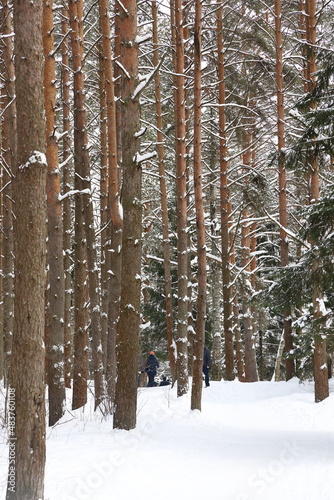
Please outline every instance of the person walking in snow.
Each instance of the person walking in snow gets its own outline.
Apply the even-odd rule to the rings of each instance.
[[[209,376],[209,372],[211,364],[211,354],[208,348],[205,345],[204,349],[203,358],[203,371],[205,378],[205,385],[206,387],[210,386]]]
[[[148,377],[148,382],[147,387],[152,387],[155,385],[154,378],[156,376],[157,372],[157,368],[159,367],[159,363],[153,351],[151,351],[147,359],[146,363],[145,372],[147,373]]]

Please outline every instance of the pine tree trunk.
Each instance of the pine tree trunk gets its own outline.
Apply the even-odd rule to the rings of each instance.
[[[107,354],[108,332],[108,317],[109,295],[108,291],[109,285],[109,276],[108,271],[110,268],[110,253],[109,249],[110,245],[109,241],[110,237],[110,217],[108,199],[108,163],[107,132],[107,116],[106,107],[107,109],[105,86],[105,79],[104,58],[101,44],[100,43],[99,72],[99,85],[100,107],[100,176],[100,222],[101,242],[100,247],[101,261],[100,265],[101,285],[101,337],[103,364],[105,372],[107,368]]]
[[[237,284],[233,284],[231,296],[232,294],[233,322],[233,332],[235,341],[236,363],[237,376],[239,381],[244,382],[245,380],[244,350],[244,343],[242,339],[240,321],[240,314],[238,292],[236,285]],[[230,241],[230,264],[232,268],[236,266],[236,258],[234,246],[234,232],[230,231],[229,237]],[[230,210],[231,213],[231,207]]]
[[[107,381],[107,390],[110,410],[114,413],[115,405],[117,366],[116,346],[117,338],[117,331],[120,313],[121,281],[121,274],[122,270],[121,263],[122,230],[116,230],[111,221],[110,234],[110,257],[109,262],[110,266],[108,328],[107,355],[107,369],[106,373]],[[116,104],[116,123],[117,145],[117,161],[120,165],[122,156],[122,124],[121,101],[122,75],[120,66],[118,65],[121,55],[121,40],[120,31],[121,29],[120,12],[122,8],[116,1],[115,6],[114,45],[114,57],[115,61],[114,68],[114,92],[117,99]]]
[[[248,303],[249,299],[249,295],[247,292],[250,286],[249,279],[244,275],[242,289],[242,318],[244,329],[245,355],[244,361],[245,377],[244,382],[251,382],[258,381],[258,377],[256,359],[255,342],[253,324],[253,318],[250,307]],[[249,214],[248,210],[244,209],[242,215],[244,221],[242,223],[242,237],[241,244],[242,250],[241,265],[245,273],[250,274],[250,232],[248,222]]]
[[[129,430],[134,428],[136,424],[138,359],[139,347],[141,275],[142,221],[141,188],[140,142],[138,136],[140,125],[140,116],[139,95],[134,95],[138,82],[138,45],[136,41],[137,31],[137,6],[135,0],[126,0],[123,4],[125,8],[120,11],[120,42],[121,54],[120,61],[124,69],[122,76],[122,160],[123,177],[122,196],[124,219],[122,239],[121,304],[117,343],[117,373],[114,420],[113,427]]]
[[[12,341],[14,321],[14,295],[13,291],[14,281],[14,262],[13,258],[14,252],[12,205],[12,181],[13,169],[15,165],[16,149],[16,104],[14,100],[15,92],[15,80],[13,56],[13,43],[12,39],[9,35],[13,31],[11,19],[10,8],[7,0],[2,0],[3,43],[5,44],[3,50],[3,74],[5,79],[4,90],[2,137],[2,155],[4,164],[7,167],[2,169],[2,193],[3,205],[2,243],[3,263],[2,270],[3,278],[2,282],[3,288],[3,335],[4,369],[5,381],[10,382],[10,360],[12,348]]]
[[[211,379],[219,381],[222,379],[222,365],[223,367],[222,352],[221,323],[221,308],[220,299],[221,275],[220,271],[221,267],[215,260],[210,264],[211,284],[211,310],[213,327],[212,328],[213,333],[212,352]],[[212,243],[211,248],[211,254],[218,258],[219,253],[218,242],[219,235],[217,229],[217,189],[214,183],[213,175],[210,184],[210,210],[211,232]],[[214,141],[212,141],[213,146],[210,155],[210,167],[213,172],[215,168],[216,157]]]
[[[68,42],[66,36],[68,33],[68,9],[62,7],[62,20],[61,24],[64,40],[61,47],[62,61],[61,73],[62,75],[62,87],[63,131],[64,135],[62,143],[63,153],[62,157],[63,161],[63,195],[65,196],[63,200],[63,236],[64,258],[64,286],[65,290],[64,313],[64,349],[65,365],[64,369],[65,377],[65,388],[71,388],[72,370],[72,306],[72,290],[71,263],[72,246],[71,235],[72,226],[71,205],[70,197],[65,195],[71,190],[72,169],[70,139],[70,131],[71,127],[70,118],[70,86],[69,63],[69,51]]]
[[[191,235],[191,224],[190,219],[195,218],[193,203],[193,199],[188,188],[186,194],[187,220],[187,310],[187,346],[188,368],[188,376],[193,376],[194,353],[195,335],[195,323],[193,313],[193,305],[192,301],[193,293],[193,278],[191,246],[192,246]],[[184,62],[183,66],[184,70],[184,96],[185,124],[185,160],[186,186],[189,187],[191,183],[190,172],[190,160],[192,156],[192,146],[191,141],[187,140],[189,136],[189,123],[191,118],[189,98],[190,92],[190,86],[187,85],[187,72],[191,68],[193,56],[190,46],[186,42],[190,37],[189,26],[191,22],[189,15],[190,11],[189,6],[186,0],[182,0],[182,22],[183,40]]]
[[[116,230],[111,224],[111,233],[110,256],[109,260],[111,273],[109,281],[109,301],[108,324],[107,362],[107,370],[106,374],[109,405],[112,413],[114,410],[116,386],[117,366],[116,348],[117,336],[117,331],[120,312],[121,280],[121,258],[122,236],[122,230]]]
[[[11,483],[13,475],[9,474],[6,500],[35,500],[44,498],[45,440],[44,326],[45,322],[44,310],[45,304],[44,298],[46,282],[46,184],[47,168],[45,154],[45,130],[43,84],[43,51],[42,28],[43,2],[38,0],[32,4],[14,3],[15,59],[17,122],[17,165],[13,187],[15,226],[15,264],[14,305],[15,311],[10,396],[15,409],[15,428],[10,436],[11,454],[15,455],[14,492]]]
[[[119,174],[117,160],[117,146],[116,123],[116,111],[113,68],[111,45],[111,35],[109,11],[109,5],[108,0],[99,0],[100,23],[100,27],[102,38],[102,49],[104,61],[106,99],[107,111],[107,128],[109,180],[109,202],[111,219],[116,230],[122,228],[122,217],[120,212],[119,195]]]
[[[162,130],[163,126],[160,81],[160,75],[158,71],[155,76],[156,121],[157,123],[157,148],[159,169],[159,173],[161,200],[161,211],[162,221],[163,241],[162,245],[163,249],[164,275],[164,285],[166,309],[166,322],[168,349],[168,354],[172,379],[174,383],[176,379],[176,364],[174,343],[173,334],[173,315],[171,277],[170,251],[169,228],[168,217],[167,194],[164,159],[164,138]],[[154,67],[159,65],[158,19],[157,5],[154,0],[152,3],[153,37],[154,51],[153,57]]]
[[[275,0],[275,26],[276,48],[276,77],[277,99],[277,124],[278,146],[278,163],[279,185],[279,205],[280,237],[280,252],[281,266],[284,267],[288,265],[289,261],[289,250],[287,236],[285,229],[287,226],[287,210],[286,187],[285,150],[285,116],[284,101],[283,78],[283,52],[282,47],[283,43],[281,25],[281,0]],[[288,306],[284,312],[285,355],[288,355],[293,348],[291,311]],[[291,379],[295,374],[295,364],[293,359],[288,357],[285,359],[286,375],[286,380]]]
[[[85,109],[83,103],[84,81],[82,66],[83,54],[81,44],[81,29],[79,23],[82,23],[82,4],[73,0],[69,0],[69,9],[74,80],[74,149],[75,181],[74,185],[76,193],[75,198],[75,232],[74,241],[75,247],[74,282],[74,350],[73,373],[73,391],[72,408],[76,409],[86,404],[87,400],[88,370],[88,322],[87,265],[87,250],[83,198],[81,192],[83,188],[82,181],[84,163],[88,161],[87,156],[85,128],[86,124]]]
[[[202,127],[202,108],[201,104],[202,90],[202,9],[201,0],[196,0],[195,7],[194,48],[194,185],[196,217],[197,239],[198,277],[198,288],[196,330],[194,348],[193,376],[191,398],[191,409],[201,410],[202,387],[203,383],[202,378],[203,356],[205,337],[207,279],[206,262],[206,245],[203,194],[202,171],[202,149],[201,145],[202,137],[201,131]]]
[[[219,91],[219,125],[220,159],[220,186],[221,208],[221,227],[222,249],[222,269],[223,291],[224,324],[225,346],[225,358],[226,380],[232,380],[235,378],[234,363],[233,329],[232,318],[231,282],[229,262],[229,205],[228,172],[227,150],[226,137],[225,98],[224,65],[223,26],[223,6],[219,3],[220,7],[217,11],[218,50],[218,69]]]
[[[56,79],[54,52],[53,25],[53,0],[43,0],[43,38],[45,63],[44,68],[44,85],[46,128],[46,156],[48,165],[47,188],[48,243],[49,285],[49,309],[47,345],[48,358],[49,412],[49,426],[54,425],[62,416],[64,412],[65,391],[64,378],[64,276],[62,206],[59,200],[60,190],[60,177],[58,161],[58,145],[55,133],[56,129],[55,111],[56,107],[56,88],[54,83]]]
[[[244,330],[245,356],[244,356],[245,382],[253,382],[258,380],[255,344],[254,322],[254,318],[252,314],[252,309],[249,302],[252,291],[251,270],[251,258],[250,254],[251,250],[250,221],[249,223],[250,213],[249,207],[247,205],[248,201],[246,198],[244,201],[245,206],[242,211],[241,216],[241,265],[243,273],[241,289],[242,297],[242,319]],[[243,119],[242,146],[243,152],[243,175],[247,183],[247,173],[252,166],[252,125],[246,109]],[[246,99],[245,105],[246,107],[250,104]]]
[[[75,97],[77,104],[76,109],[78,116],[78,141],[81,147],[80,164],[80,170],[82,190],[82,207],[85,224],[84,225],[87,244],[87,254],[89,297],[89,307],[92,337],[92,364],[94,384],[95,409],[99,406],[103,397],[103,370],[101,340],[100,306],[99,293],[99,282],[97,264],[97,256],[92,195],[90,166],[89,161],[86,110],[84,87],[84,73],[83,66],[84,62],[83,47],[84,38],[83,31],[83,1],[77,1],[78,31],[77,33],[79,45],[76,55],[77,56],[76,63],[80,69],[78,72],[78,84],[80,87],[80,91]]]
[[[320,402],[329,396],[328,372],[327,361],[326,336],[321,333],[322,324],[321,319],[323,316],[323,289],[318,285],[314,284],[312,293],[314,328],[314,369],[315,391],[315,401]],[[316,42],[316,0],[306,0],[306,33],[308,45],[307,75],[308,77],[308,90],[310,93],[316,88],[316,56],[315,52]],[[310,203],[316,203],[319,199],[319,169],[318,160],[312,147],[308,153]],[[312,100],[310,104],[310,111],[316,109],[316,102]],[[316,261],[313,265],[313,272],[315,273],[320,263]]]
[[[175,16],[174,23],[172,20],[172,31],[176,52],[174,60],[174,71],[176,75],[175,82],[176,86],[174,111],[175,117],[176,159],[176,173],[177,179],[176,183],[177,199],[176,205],[177,209],[177,249],[178,271],[178,301],[177,324],[177,395],[181,396],[187,393],[189,384],[188,379],[188,300],[188,276],[187,272],[188,252],[187,220],[186,157],[186,129],[185,124],[186,120],[185,105],[184,74],[184,51],[183,28],[183,17],[182,4],[181,0],[174,0]]]

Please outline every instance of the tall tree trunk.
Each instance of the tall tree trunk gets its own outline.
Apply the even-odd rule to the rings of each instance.
[[[201,0],[196,0],[195,7],[194,48],[194,182],[197,236],[198,278],[198,293],[197,306],[196,331],[194,349],[193,378],[192,382],[191,403],[191,410],[197,409],[201,411],[201,402],[203,381],[202,380],[203,356],[205,336],[207,279],[206,262],[206,249],[205,226],[203,198],[202,165],[202,149],[201,145],[202,137],[201,131],[202,125],[202,108],[201,104],[202,84],[202,9]]]
[[[185,43],[190,39],[189,24],[192,22],[189,17],[190,9],[190,5],[186,0],[182,0],[182,20],[184,59],[184,97],[185,119],[185,160],[186,184],[187,188],[186,193],[187,221],[187,300],[187,341],[188,371],[189,376],[193,375],[194,352],[195,336],[195,324],[193,313],[193,305],[192,301],[193,293],[193,284],[192,257],[191,248],[192,244],[191,239],[191,222],[189,219],[195,218],[193,202],[189,187],[191,183],[190,172],[190,159],[192,156],[192,146],[191,141],[187,140],[189,136],[189,123],[191,118],[189,98],[190,90],[186,79],[192,64],[193,55],[190,52],[189,44]]]
[[[315,322],[314,347],[314,369],[315,391],[315,401],[320,402],[329,396],[326,338],[321,331],[322,326],[321,319],[323,316],[323,291],[320,285],[314,285],[312,296],[313,307],[314,309],[313,318]],[[316,56],[315,52],[316,42],[316,0],[306,0],[306,31],[308,46],[307,75],[308,79],[308,90],[311,94],[316,86]],[[308,153],[309,182],[310,198],[311,203],[317,202],[319,198],[319,171],[318,160],[312,147]],[[310,107],[311,112],[316,108],[316,104],[315,100],[311,100]],[[316,272],[320,262],[313,263],[313,272]]]
[[[225,358],[226,380],[232,380],[235,378],[234,365],[233,331],[232,316],[231,283],[229,260],[229,201],[228,178],[228,166],[227,155],[226,132],[225,103],[224,61],[223,28],[223,6],[220,2],[217,12],[218,50],[218,69],[219,91],[219,131],[220,153],[220,186],[221,208],[221,227],[222,249],[222,268],[223,290],[224,324],[225,346]]]
[[[100,250],[101,260],[100,264],[101,286],[101,339],[103,358],[103,365],[106,373],[107,361],[108,325],[109,289],[109,275],[108,271],[110,268],[110,253],[109,249],[110,245],[110,217],[108,199],[108,158],[107,135],[107,105],[105,87],[105,64],[102,46],[100,43],[99,48],[100,52],[99,63],[99,85],[100,107],[100,204],[100,223],[101,239]]]
[[[244,364],[245,370],[245,382],[251,382],[258,381],[254,333],[252,312],[248,302],[249,300],[249,292],[250,284],[248,276],[243,276],[242,295],[242,314],[244,330],[245,356]],[[241,244],[242,250],[241,265],[246,275],[249,275],[251,270],[250,265],[250,231],[248,219],[249,217],[249,211],[245,208],[242,215],[243,219],[242,226],[242,237]]]
[[[175,18],[172,22],[172,31],[176,52],[174,60],[174,71],[176,75],[175,81],[176,85],[174,110],[175,116],[176,160],[176,173],[177,179],[176,183],[177,199],[177,249],[178,271],[178,301],[177,324],[177,395],[181,396],[187,393],[189,384],[188,379],[188,303],[189,299],[188,294],[187,260],[188,250],[187,221],[186,158],[186,123],[185,100],[184,77],[184,52],[182,0],[174,0]]]
[[[72,188],[71,180],[73,176],[72,171],[70,135],[71,126],[70,117],[70,84],[69,61],[68,30],[69,32],[68,13],[68,8],[62,7],[62,19],[61,23],[62,33],[64,40],[61,47],[62,63],[61,69],[62,81],[61,87],[62,91],[63,129],[64,136],[62,141],[63,177],[63,237],[64,259],[64,285],[65,289],[64,310],[64,349],[65,365],[64,369],[65,377],[65,388],[71,388],[72,368],[72,293],[71,260],[72,248],[71,233],[72,227],[71,204],[71,199],[67,194]]]
[[[10,437],[10,453],[15,455],[15,470],[9,468],[6,500],[35,500],[44,498],[45,440],[44,326],[45,322],[44,307],[45,303],[44,299],[46,280],[46,185],[47,167],[45,155],[45,130],[43,84],[43,50],[42,29],[43,1],[36,0],[33,4],[14,2],[15,62],[17,115],[17,165],[13,187],[15,223],[15,239],[14,328],[10,395],[14,410],[14,426],[13,433]]]
[[[233,313],[233,333],[235,341],[236,363],[237,376],[239,381],[244,382],[245,380],[244,348],[244,345],[241,333],[239,301],[237,287],[235,283],[234,283],[231,290],[231,294]],[[236,258],[234,244],[234,232],[230,231],[229,235],[230,245],[230,264],[233,270],[236,264]],[[231,211],[231,207],[229,210]]]
[[[116,349],[117,333],[120,311],[121,279],[121,259],[122,237],[122,230],[116,230],[111,223],[110,265],[111,272],[109,282],[108,336],[107,351],[107,369],[106,373],[107,383],[107,390],[110,409],[112,413],[114,409],[116,387],[117,365]]]
[[[221,322],[221,304],[220,300],[221,290],[221,275],[220,271],[221,267],[217,261],[213,260],[210,264],[211,284],[211,306],[213,339],[212,344],[212,355],[211,376],[212,380],[220,381],[222,378],[222,368],[223,364],[222,353]],[[215,178],[212,174],[210,185],[210,207],[211,237],[212,241],[211,248],[211,254],[218,258],[219,252],[218,239],[220,240],[219,236],[217,214],[217,203],[218,199],[216,186],[214,183]],[[210,169],[214,172],[216,163],[216,149],[212,134],[211,139],[212,149],[210,153]]]
[[[4,367],[5,381],[10,382],[10,364],[14,319],[14,296],[13,292],[14,280],[14,261],[13,257],[14,253],[13,228],[12,205],[12,180],[16,154],[16,104],[14,99],[15,93],[15,80],[13,56],[13,40],[9,35],[13,32],[11,18],[11,10],[7,0],[2,0],[3,41],[4,45],[3,52],[3,74],[5,78],[4,91],[2,137],[2,156],[3,160],[2,179],[3,219],[3,234],[2,238],[3,258],[3,327]]]
[[[65,391],[64,376],[64,275],[62,206],[59,199],[60,191],[60,176],[58,160],[58,146],[56,134],[56,121],[55,117],[56,99],[56,88],[55,84],[56,76],[53,30],[53,0],[43,0],[43,39],[45,63],[44,68],[44,89],[46,124],[46,157],[48,166],[47,187],[48,244],[49,287],[49,309],[47,345],[48,358],[49,414],[49,426],[54,425],[62,416],[64,412]]]
[[[120,14],[120,40],[121,54],[120,61],[123,68],[122,77],[122,129],[122,161],[123,177],[122,198],[124,217],[122,244],[121,299],[117,346],[117,375],[115,400],[114,427],[128,430],[134,428],[136,424],[137,394],[137,383],[140,317],[142,225],[141,182],[142,176],[140,160],[140,142],[138,136],[140,125],[140,116],[139,95],[136,91],[138,83],[138,45],[136,40],[137,34],[137,9],[136,0],[126,0]]]
[[[83,95],[84,91],[84,77],[82,69],[83,53],[81,34],[79,23],[82,23],[81,13],[82,7],[81,1],[69,0],[69,10],[74,80],[74,149],[75,181],[74,185],[76,193],[75,198],[75,235],[74,239],[75,251],[74,278],[75,282],[74,303],[74,351],[73,374],[73,393],[72,408],[76,409],[86,404],[87,400],[88,370],[88,317],[87,270],[87,249],[82,192],[83,164],[88,161],[86,143],[86,121]]]
[[[107,127],[109,182],[109,200],[111,219],[116,230],[120,229],[123,223],[120,211],[119,194],[119,175],[117,157],[116,110],[114,85],[113,67],[111,45],[111,35],[109,11],[109,5],[108,0],[99,0],[100,23],[100,27],[102,38],[102,49],[104,61],[106,99],[107,111]]]
[[[107,369],[106,373],[107,381],[107,390],[110,409],[113,413],[114,408],[116,388],[117,366],[116,349],[117,333],[120,311],[121,283],[121,263],[122,229],[116,229],[111,220],[110,235],[110,269],[109,292],[108,334],[107,351]],[[122,8],[118,2],[115,2],[114,46],[114,57],[115,61],[114,68],[114,92],[117,99],[116,104],[116,123],[117,145],[117,163],[121,165],[122,157],[122,124],[121,101],[122,75],[121,68],[119,64],[121,53],[121,38],[120,34],[121,30],[120,12]]]
[[[280,232],[280,252],[281,266],[284,267],[288,265],[289,261],[289,250],[287,236],[285,229],[287,226],[287,210],[286,187],[285,150],[285,119],[283,79],[283,45],[281,23],[281,0],[275,0],[275,26],[276,48],[276,79],[277,101],[277,124],[278,146],[278,164],[279,186],[279,210]],[[293,359],[289,358],[289,354],[293,348],[291,311],[288,306],[284,311],[284,333],[285,351],[286,357],[285,361],[286,373],[286,380],[291,379],[295,374],[295,364]]]
[[[78,55],[77,63],[80,63],[80,83],[82,91],[78,97],[78,103],[80,106],[80,127],[81,135],[80,139],[83,151],[81,157],[81,163],[80,167],[82,179],[82,195],[83,211],[85,223],[85,232],[87,244],[87,253],[89,296],[89,308],[91,324],[92,340],[92,364],[94,384],[95,410],[99,405],[103,398],[104,389],[103,384],[103,369],[101,339],[100,305],[99,288],[99,280],[97,264],[97,253],[94,220],[94,214],[92,198],[91,176],[88,149],[88,142],[86,112],[85,96],[84,89],[84,72],[83,67],[84,61],[83,46],[84,42],[83,23],[83,1],[78,1],[77,6],[80,48]]]
[[[176,366],[175,351],[173,335],[173,319],[171,267],[170,260],[170,249],[169,228],[168,217],[167,194],[164,158],[164,145],[162,109],[161,98],[160,75],[157,70],[155,77],[156,120],[157,126],[157,146],[161,200],[162,227],[163,235],[163,241],[162,246],[163,250],[164,280],[164,285],[166,309],[166,322],[168,349],[168,354],[172,379],[174,383],[176,379]],[[159,63],[158,19],[158,10],[156,1],[152,1],[153,37],[154,50],[153,57],[154,67],[158,67]]]
[[[113,266],[112,271],[117,270],[110,280],[110,286],[112,287],[110,291],[110,313],[108,339],[107,352],[109,352],[107,363],[107,371],[108,391],[109,401],[112,407],[115,398],[116,360],[116,350],[115,352],[117,329],[117,323],[119,315],[120,271],[120,257],[118,248],[121,238],[121,230],[123,223],[120,210],[119,195],[119,179],[116,118],[117,120],[114,83],[113,66],[110,40],[111,36],[108,1],[104,0],[100,0],[100,24],[102,36],[102,48],[104,61],[106,101],[107,119],[108,168],[108,183],[110,215],[112,224],[112,255],[109,254],[108,264]],[[115,289],[112,285],[116,285]]]
[[[245,382],[253,382],[258,380],[255,344],[254,323],[254,318],[252,314],[252,310],[249,302],[252,291],[251,272],[251,258],[250,254],[251,250],[250,221],[249,223],[250,211],[247,205],[248,200],[244,199],[245,206],[242,211],[241,218],[241,266],[243,270],[242,285],[242,319],[244,331],[245,357],[244,355]],[[243,120],[242,146],[243,152],[243,175],[247,183],[247,172],[252,166],[252,125],[247,110]],[[249,105],[246,98],[245,106]]]

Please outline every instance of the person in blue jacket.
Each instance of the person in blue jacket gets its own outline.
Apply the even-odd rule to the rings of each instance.
[[[145,372],[147,373],[148,377],[148,382],[147,387],[152,387],[156,385],[154,379],[157,373],[157,368],[159,367],[159,363],[153,351],[151,351],[147,359],[146,363]]]
[[[209,372],[211,364],[211,354],[208,348],[205,345],[203,355],[203,371],[205,378],[205,386],[208,387],[210,386],[209,377]]]

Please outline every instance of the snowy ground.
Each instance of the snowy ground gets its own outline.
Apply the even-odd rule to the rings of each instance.
[[[112,421],[94,413],[90,405],[74,412],[68,411],[59,424],[47,430],[47,456],[45,490],[45,500],[143,500],[148,498],[184,500],[292,500],[334,500],[334,380],[331,381],[331,396],[322,403],[314,404],[313,383],[301,384],[295,379],[289,382],[262,382],[250,384],[235,382],[213,382],[209,388],[203,390],[202,412],[190,412],[190,396],[176,398],[176,390],[166,387],[140,389],[138,401],[138,426],[131,432],[112,430]],[[0,500],[5,500],[5,481],[7,470],[7,457],[6,434],[3,428],[0,432]]]

